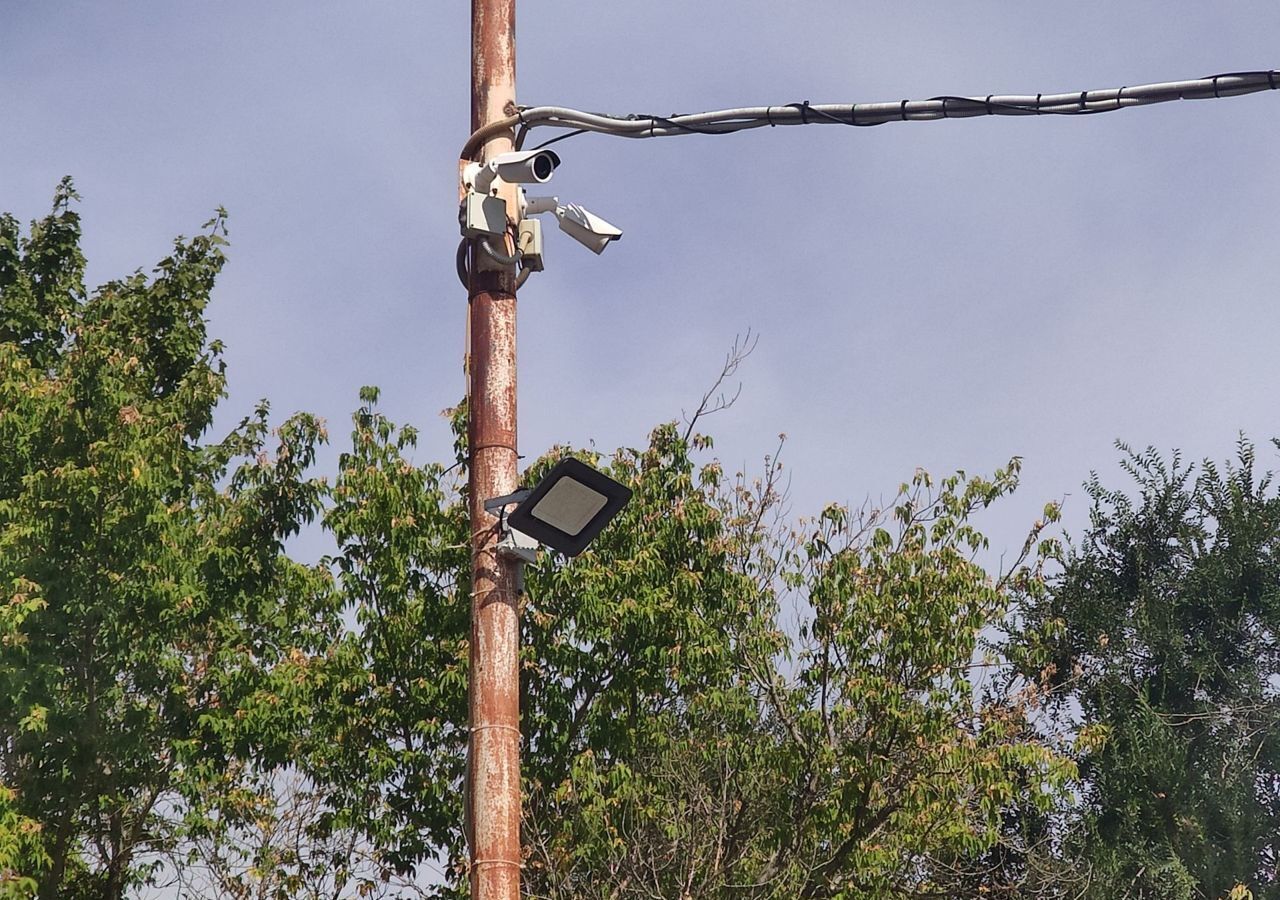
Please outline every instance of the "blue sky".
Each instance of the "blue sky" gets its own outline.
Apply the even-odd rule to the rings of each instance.
[[[552,230],[546,270],[520,296],[520,443],[530,457],[552,444],[640,445],[653,425],[694,407],[737,332],[760,334],[737,406],[707,422],[727,467],[754,466],[785,431],[795,512],[890,492],[915,469],[988,471],[1017,453],[1026,459],[1021,495],[985,520],[996,548],[1013,547],[1045,501],[1068,495],[1067,523],[1082,525],[1087,509],[1080,486],[1092,468],[1115,474],[1113,439],[1223,458],[1241,430],[1261,443],[1278,433],[1275,385],[1280,381],[1280,261],[1272,245],[1280,182],[1275,159],[1280,93],[1071,119],[980,119],[849,129],[822,126],[637,142],[589,135],[561,143],[555,194],[586,205],[626,231],[599,259]],[[227,342],[232,392],[220,419],[226,427],[267,396],[280,416],[301,408],[326,416],[341,450],[360,384],[379,384],[390,416],[423,427],[422,460],[447,457],[451,441],[437,412],[461,397],[465,297],[455,278],[456,159],[468,126],[468,3],[412,2],[0,2],[0,207],[28,220],[43,213],[61,175],[77,178],[93,283],[150,266],[224,204],[231,212],[231,260],[211,305],[212,333]],[[652,0],[642,3],[524,2],[518,16],[519,101],[613,112],[681,112],[764,103],[881,101],[949,94],[1030,93],[1101,88],[1279,66],[1280,5],[1270,2],[694,3]]]

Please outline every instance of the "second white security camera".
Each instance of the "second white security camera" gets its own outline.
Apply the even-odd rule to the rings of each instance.
[[[537,184],[549,181],[560,160],[557,154],[549,150],[532,150],[499,154],[485,164],[471,163],[464,171],[464,179],[477,193],[488,194],[497,179],[513,184]]]
[[[556,217],[561,230],[596,254],[601,254],[608,245],[622,237],[622,230],[576,203],[562,203],[555,197],[526,197],[523,208],[527,215],[550,213]]]
[[[555,212],[561,230],[598,255],[612,242],[622,237],[622,231],[608,222],[577,204],[568,203],[558,207]]]

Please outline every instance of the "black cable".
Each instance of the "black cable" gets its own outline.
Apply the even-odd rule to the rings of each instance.
[[[710,130],[682,124],[674,119],[665,117],[648,115],[650,116],[639,116],[642,120],[647,118],[651,123],[651,128],[654,123],[663,125],[665,127],[679,129],[689,133],[714,135],[719,134],[730,133],[733,131],[740,130],[740,127],[721,130]]]
[[[1083,108],[1049,109],[1038,108],[1035,106],[1005,103],[994,101],[989,97],[982,99],[948,95],[929,97],[926,102],[939,102],[966,103],[985,107],[988,115],[995,115],[995,110],[1005,110],[1025,112],[1029,114],[1044,115],[1089,115],[1102,112],[1113,111],[1109,109],[1104,110]]]
[[[546,141],[530,149],[533,151],[539,150],[558,142],[583,134],[589,133],[589,129],[576,129]]]
[[[838,117],[810,105],[808,101],[804,101],[803,104],[795,103],[787,104],[788,107],[801,109],[803,124],[809,124],[806,114],[810,114],[837,124],[846,125],[855,124],[850,122],[846,122]]]
[[[459,279],[465,289],[470,290],[470,286],[469,273],[467,264],[468,248],[468,242],[466,238],[462,238],[457,251],[456,260],[456,268]]]

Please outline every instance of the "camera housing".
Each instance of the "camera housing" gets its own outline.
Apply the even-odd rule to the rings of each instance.
[[[599,256],[611,242],[622,238],[622,230],[577,204],[568,203],[556,207],[555,212],[561,230]]]
[[[596,254],[600,254],[608,244],[621,238],[623,231],[579,204],[571,203],[561,203],[557,197],[550,196],[538,197],[527,197],[522,190],[521,209],[522,221],[533,221],[524,217],[550,213],[555,216],[561,230]]]
[[[494,182],[499,180],[512,184],[538,184],[548,182],[560,162],[559,156],[549,149],[501,153],[486,163],[470,163],[464,170],[464,182],[473,190],[482,194],[487,194],[494,190]]]

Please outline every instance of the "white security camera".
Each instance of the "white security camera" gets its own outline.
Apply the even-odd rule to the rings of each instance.
[[[622,231],[580,205],[572,203],[561,204],[557,197],[525,197],[522,191],[522,215],[554,214],[558,221],[560,229],[598,255],[611,242],[621,238]]]
[[[499,154],[485,164],[471,163],[464,171],[464,179],[477,193],[488,194],[497,178],[513,184],[535,184],[549,181],[560,160],[557,154],[549,150],[535,150]]]
[[[608,244],[621,238],[623,231],[577,204],[569,203],[555,207],[555,213],[561,230],[595,253],[600,255]]]

